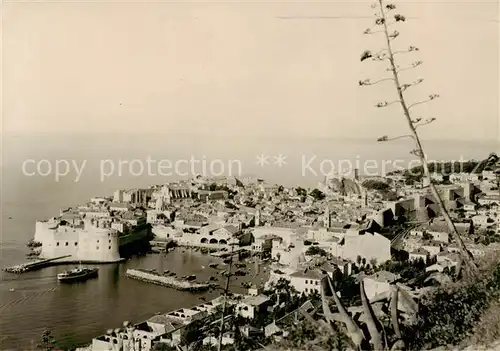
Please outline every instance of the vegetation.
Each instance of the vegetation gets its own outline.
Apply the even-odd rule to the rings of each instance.
[[[314,255],[319,255],[325,257],[329,254],[323,249],[315,245],[312,245],[306,250],[305,255],[313,256]]]
[[[394,190],[393,192],[391,185],[383,181],[378,180],[374,179],[365,180],[362,184],[363,187],[368,190],[377,191],[381,196],[384,201],[394,201],[398,199],[397,194]]]
[[[47,329],[42,333],[40,342],[37,346],[37,348],[43,350],[47,351],[51,351],[55,349],[56,340],[52,333],[50,329]]]
[[[363,187],[369,190],[387,191],[388,190],[390,189],[390,185],[388,183],[378,180],[368,179],[370,180],[367,180],[362,183]]]
[[[296,187],[298,188],[295,188],[296,193],[300,196],[306,196],[307,194],[307,190],[300,187]]]
[[[326,197],[324,193],[317,189],[313,189],[309,195],[313,197],[316,201],[324,199]]]
[[[495,322],[491,325],[481,324],[481,319],[492,317],[489,313],[496,313],[500,296],[500,265],[497,258],[493,258],[491,266],[487,264],[477,279],[459,281],[453,284],[441,287],[421,301],[419,308],[419,319],[415,329],[417,337],[412,339],[411,349],[425,349],[442,345],[456,345],[473,336],[474,331],[482,335],[491,335],[489,340],[475,340],[479,342],[493,341],[491,338],[498,336],[498,330],[494,328],[500,324],[498,318],[493,318]]]

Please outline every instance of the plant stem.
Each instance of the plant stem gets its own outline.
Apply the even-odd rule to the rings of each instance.
[[[227,301],[227,296],[229,288],[229,284],[231,275],[232,264],[233,260],[233,256],[234,244],[232,244],[231,247],[231,253],[229,265],[228,269],[228,273],[226,281],[226,284],[224,292],[224,299],[222,312],[218,341],[218,351],[220,351],[222,346],[222,342],[224,323]]]
[[[383,4],[383,0],[378,0],[383,21],[384,33],[389,57],[388,57],[393,75],[395,84],[399,98],[399,101],[402,108],[408,124],[408,126],[414,138],[418,153],[424,172],[424,174],[428,181],[431,192],[436,201],[445,220],[452,236],[459,246],[461,255],[468,274],[471,275],[475,275],[477,271],[477,267],[474,262],[471,254],[467,249],[450,216],[435,186],[431,180],[430,174],[426,157],[418,134],[413,124],[408,106],[406,103],[401,86],[392,48]]]

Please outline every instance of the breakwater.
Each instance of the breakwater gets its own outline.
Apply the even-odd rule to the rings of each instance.
[[[58,263],[63,263],[56,261],[62,259],[72,256],[67,254],[66,256],[62,256],[54,258],[48,259],[39,259],[35,261],[17,265],[15,266],[5,267],[3,270],[6,272],[19,274],[54,265]]]
[[[155,273],[139,269],[127,269],[126,274],[127,277],[134,279],[167,287],[182,291],[195,292],[207,291],[209,289],[213,286],[212,284],[200,283],[193,282],[185,280],[181,280],[170,276],[165,276]]]

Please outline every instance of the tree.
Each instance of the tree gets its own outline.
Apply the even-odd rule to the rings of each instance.
[[[314,255],[327,256],[328,254],[325,250],[317,246],[313,245],[314,246],[311,246],[306,250],[305,255],[312,256]]]
[[[191,345],[197,346],[202,343],[203,337],[203,333],[199,331],[205,326],[205,321],[201,320],[195,320],[187,325],[182,331],[181,336],[181,344],[186,346],[189,349]]]
[[[325,194],[319,190],[318,189],[314,189],[310,194],[315,200],[321,200],[325,198]]]
[[[52,334],[51,330],[50,329],[46,329],[42,334],[40,342],[37,346],[38,349],[49,351],[54,350],[56,341]]]
[[[399,36],[399,32],[396,30],[389,32],[389,26],[401,23],[406,21],[406,17],[397,13],[392,16],[393,20],[388,24],[388,15],[397,8],[393,3],[384,4],[384,0],[377,0],[377,4],[373,4],[371,8],[379,8],[376,14],[375,27],[382,29],[373,31],[370,27],[363,32],[368,35],[382,33],[385,39],[385,48],[375,53],[368,50],[364,52],[361,57],[362,62],[369,59],[386,62],[388,61],[389,65],[388,71],[392,72],[392,77],[382,78],[373,82],[369,79],[359,81],[359,86],[367,86],[387,81],[393,82],[398,96],[398,100],[392,101],[382,101],[374,105],[378,108],[384,108],[397,102],[401,107],[409,128],[410,134],[390,138],[387,136],[383,136],[378,139],[379,142],[386,142],[392,140],[404,138],[408,138],[412,139],[415,145],[415,149],[410,152],[419,158],[423,168],[423,172],[428,181],[431,192],[448,226],[450,233],[459,246],[461,257],[466,274],[473,277],[477,272],[477,267],[473,259],[472,254],[468,251],[449,214],[435,186],[431,181],[429,166],[427,160],[427,156],[424,151],[417,129],[435,121],[435,117],[422,120],[421,116],[417,118],[412,118],[411,109],[416,106],[434,100],[440,96],[436,94],[431,94],[424,100],[408,104],[404,94],[406,90],[423,82],[422,77],[410,83],[402,83],[400,79],[400,72],[404,70],[412,69],[421,65],[423,61],[414,61],[409,66],[401,68],[396,63],[395,56],[401,53],[418,52],[418,48],[414,46],[410,46],[405,50],[394,50],[392,42]]]
[[[307,194],[307,190],[303,188],[299,187],[298,187],[296,188],[295,189],[296,193],[300,196],[306,196]]]
[[[426,240],[432,240],[433,238],[433,236],[429,233],[425,231],[423,234],[423,239]]]
[[[358,255],[356,259],[356,263],[359,265],[361,265],[362,259],[360,255]]]

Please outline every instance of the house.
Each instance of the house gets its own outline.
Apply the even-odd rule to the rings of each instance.
[[[465,201],[463,204],[463,208],[466,212],[470,213],[474,213],[475,212],[477,208],[477,204],[471,201]]]
[[[261,294],[263,289],[256,286],[257,285],[253,285],[249,288],[248,289],[248,295],[251,296],[257,296]]]
[[[479,196],[477,200],[480,205],[485,205],[500,204],[500,195],[485,195],[483,196]]]
[[[442,251],[444,252],[440,252],[436,257],[437,261],[437,263],[443,264],[441,263],[452,263],[453,265],[457,265],[460,260],[460,256],[458,253],[454,252],[446,251]]]
[[[335,257],[330,260],[330,263],[337,267],[342,273],[345,277],[346,277],[352,274],[352,270],[353,262],[352,262],[348,260],[342,259],[338,257]]]
[[[206,226],[211,228],[208,228],[204,231],[205,235],[198,235],[196,236],[201,237],[200,242],[202,244],[227,245],[233,243],[237,243],[238,239],[234,236],[240,232],[238,228],[232,225],[227,225],[214,231],[212,226]]]
[[[271,336],[282,332],[282,329],[276,325],[276,324],[273,320],[273,322],[265,326],[264,331],[265,337],[269,337]]]
[[[488,216],[484,215],[476,215],[471,218],[473,222],[474,226],[485,227],[494,222],[494,221],[489,218]]]
[[[236,305],[236,310],[238,314],[244,318],[252,319],[259,313],[264,312],[267,308],[268,302],[270,301],[268,297],[264,295],[258,295],[256,296],[249,296],[247,297]]]
[[[423,237],[424,232],[426,231],[419,227],[418,227],[410,230],[409,234],[413,236],[419,237]]]
[[[342,249],[340,245],[342,239],[335,236],[332,236],[328,242],[325,243],[328,245],[328,251],[335,257],[341,256],[340,255],[340,253]]]
[[[430,241],[423,243],[420,247],[428,251],[431,257],[436,255],[443,250],[443,246],[441,242],[433,241]]]
[[[383,263],[391,259],[390,240],[383,236],[377,233],[372,233],[360,231],[358,234],[345,234],[341,242],[339,249],[339,257],[355,262],[359,255],[369,261],[374,259],[378,264]]]
[[[318,271],[314,270],[306,269],[306,270],[294,272],[295,273],[290,274],[290,283],[299,293],[303,293],[308,294],[315,292],[319,293],[322,286],[322,282],[325,276]]]
[[[422,248],[418,248],[417,250],[414,250],[409,253],[409,261],[417,261],[421,259],[425,262],[430,255],[429,251],[426,250]]]
[[[273,239],[279,239],[279,237],[272,235],[265,235],[257,238],[254,238],[254,242],[252,243],[251,250],[257,252],[270,252],[272,249],[273,243],[272,245]]]
[[[444,261],[438,262],[426,268],[426,272],[438,272],[442,273],[446,268],[450,269],[455,266],[456,266],[456,263],[446,260],[442,260]]]
[[[228,331],[222,335],[221,342],[222,345],[233,345],[234,343],[234,333]],[[214,336],[208,336],[203,339],[203,345],[206,345],[217,346],[219,342],[218,343],[218,338]]]
[[[243,335],[247,338],[252,338],[260,336],[265,334],[263,330],[259,329],[247,324],[248,325],[241,326],[239,329],[242,335]]]
[[[428,231],[427,233],[431,235],[434,241],[444,243],[448,243],[449,241],[449,235],[447,232],[441,231]]]
[[[380,271],[372,275],[365,277],[363,281],[366,294],[367,298],[370,300],[379,294],[384,293],[390,290],[390,284],[391,284],[397,281],[401,278],[399,275],[386,271]]]
[[[200,235],[204,236],[213,235],[213,234],[217,229],[221,228],[221,226],[217,224],[212,224],[214,223],[207,225],[200,228]]]
[[[129,204],[125,203],[112,203],[108,206],[111,211],[124,212],[130,211],[131,207]]]
[[[484,256],[487,250],[486,246],[482,244],[476,244],[472,245],[466,245],[467,248],[471,253],[474,257],[479,257]]]
[[[207,312],[195,307],[191,309],[187,308],[183,308],[167,313],[166,316],[178,322],[180,322],[184,324],[188,324],[196,320],[204,318],[208,313]]]
[[[94,338],[92,341],[92,350],[110,350],[116,347],[125,351],[138,350],[152,350],[155,341],[178,328],[170,322],[163,320],[155,320],[151,319],[137,324],[132,327],[128,327],[123,329],[111,330],[108,334]]]

